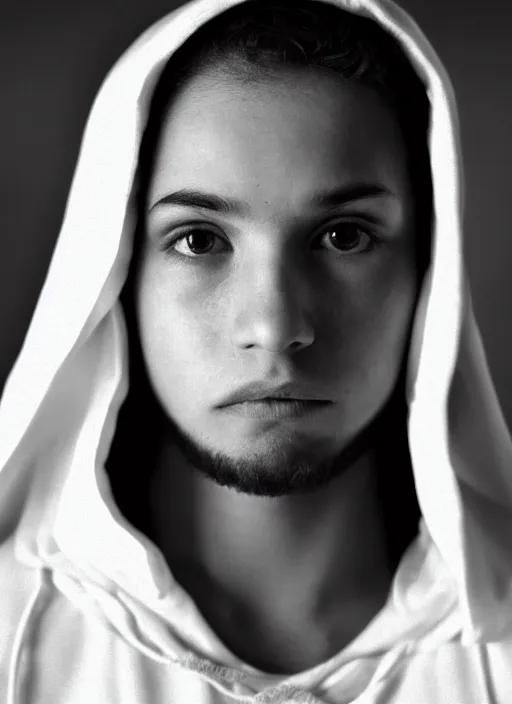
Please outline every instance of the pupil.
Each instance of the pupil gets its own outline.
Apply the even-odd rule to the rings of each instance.
[[[345,227],[340,235],[337,229],[331,231],[330,239],[333,244],[340,249],[349,249],[358,244],[359,237],[359,233],[357,227]],[[353,233],[353,237],[350,241],[347,237],[343,238],[343,235],[348,232]]]
[[[207,250],[211,248],[211,240],[207,238],[211,237],[210,233],[200,231],[195,231],[187,235],[187,243],[189,247],[192,251],[203,250]]]

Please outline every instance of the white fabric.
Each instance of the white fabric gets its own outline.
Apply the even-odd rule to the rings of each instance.
[[[104,467],[119,409],[127,391],[126,336],[118,296],[126,276],[135,219],[133,189],[139,145],[152,91],[162,67],[175,49],[203,23],[238,0],[196,0],[160,20],[134,43],[106,77],[89,117],[62,227],[47,278],[20,354],[6,384],[0,407],[0,700],[9,704],[34,703],[211,704],[223,702],[423,703],[505,704],[512,700],[512,444],[487,367],[462,260],[461,219],[463,202],[458,124],[452,89],[441,63],[415,23],[390,0],[332,0],[335,5],[372,17],[397,37],[426,86],[433,110],[429,140],[434,190],[433,264],[426,277],[416,315],[407,373],[408,431],[416,487],[422,514],[421,534],[402,559],[385,607],[351,645],[322,665],[290,677],[266,674],[244,664],[218,640],[187,593],[174,580],[159,549],[125,520],[114,503]]]

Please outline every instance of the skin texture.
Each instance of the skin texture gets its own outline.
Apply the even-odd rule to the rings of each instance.
[[[378,413],[392,394],[406,352],[418,288],[415,260],[414,213],[403,140],[393,113],[375,91],[328,74],[281,68],[273,81],[242,82],[225,70],[211,69],[191,79],[173,100],[163,124],[148,193],[144,238],[136,283],[137,326],[149,383],[168,423],[158,438],[149,496],[154,537],[175,576],[191,594],[214,630],[231,650],[251,664],[271,672],[295,672],[324,660],[353,639],[384,604],[392,577],[385,559],[386,539],[376,487],[378,458],[371,448],[341,472],[335,470],[345,447]],[[292,380],[313,397],[332,401],[326,408],[298,419],[260,420],[217,408],[227,394],[254,379],[274,384]],[[194,189],[244,201],[244,213],[224,214],[203,208],[158,204],[167,194],[181,189]],[[310,204],[315,193],[362,184],[378,185],[390,193],[351,201],[333,209]],[[171,244],[171,238],[195,230],[196,256],[184,240]]]

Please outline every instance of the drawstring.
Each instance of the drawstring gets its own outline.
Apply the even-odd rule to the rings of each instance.
[[[12,653],[9,668],[7,688],[7,697],[6,704],[16,704],[16,694],[18,667],[22,650],[24,636],[37,601],[45,584],[45,568],[39,567],[37,574],[37,584],[23,612],[15,633]]]
[[[476,657],[479,666],[477,669],[480,676],[480,684],[479,701],[483,704],[496,704],[498,700],[493,687],[488,658],[488,651],[485,643],[478,643],[474,645],[476,652]]]

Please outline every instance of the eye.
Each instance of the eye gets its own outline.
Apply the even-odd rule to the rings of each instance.
[[[215,247],[216,242],[221,244],[221,252],[223,239],[213,232],[203,227],[194,227],[186,232],[173,238],[165,243],[164,248],[165,252],[178,252],[180,255],[192,258],[208,254],[217,254],[219,247]]]
[[[323,231],[323,235],[315,239],[320,243],[320,248],[340,254],[350,255],[364,253],[371,251],[379,244],[378,239],[357,222],[337,222]],[[170,255],[175,252],[182,256],[190,258],[198,258],[202,256],[219,254],[229,249],[223,237],[202,226],[196,226],[165,241],[161,248]]]
[[[355,254],[364,253],[372,250],[378,243],[377,238],[358,223],[354,222],[339,222],[330,226],[325,230],[323,235],[318,240],[327,244],[322,248],[342,254]]]

